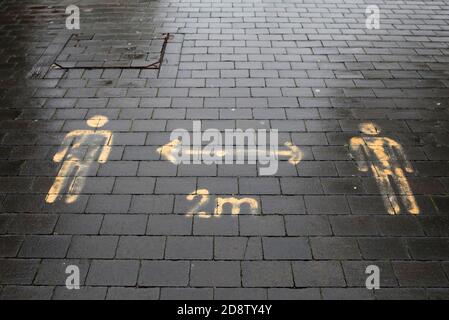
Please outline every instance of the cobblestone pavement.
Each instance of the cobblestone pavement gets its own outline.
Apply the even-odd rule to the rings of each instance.
[[[0,299],[85,299],[141,298],[146,299],[321,299],[346,298],[375,299],[449,298],[449,1],[329,0],[218,0],[104,1],[1,0],[0,13]],[[192,120],[202,120],[202,128],[233,129],[279,129],[279,143],[290,142],[300,149],[302,159],[295,165],[283,158],[274,176],[259,176],[256,165],[174,165],[157,150],[170,142],[170,132],[177,128],[192,129]],[[81,8],[81,30],[65,30],[66,6],[75,4]],[[81,273],[81,290],[68,290],[65,286],[67,265],[77,265]],[[375,292],[365,289],[367,265],[379,266],[381,288]],[[365,28],[366,6],[380,6],[380,30]],[[222,214],[214,214],[214,203],[226,202]],[[56,61],[63,61],[68,69],[59,68]],[[151,62],[154,68],[141,68]]]

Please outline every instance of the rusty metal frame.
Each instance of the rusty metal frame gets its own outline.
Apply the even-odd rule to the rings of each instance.
[[[118,66],[114,67],[114,66],[109,67],[99,66],[90,66],[88,67],[84,66],[80,66],[66,67],[62,66],[55,61],[52,65],[58,69],[66,70],[79,69],[118,69],[122,70],[129,69],[160,69],[160,67],[163,62],[164,57],[168,41],[170,38],[170,33],[165,33],[162,38],[163,42],[160,53],[158,61],[157,61],[145,66]],[[69,40],[65,43],[67,44]]]

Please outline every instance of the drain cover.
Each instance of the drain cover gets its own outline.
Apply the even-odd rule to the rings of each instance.
[[[137,38],[125,33],[119,34],[103,33],[95,33],[91,34],[73,34],[69,39],[53,63],[58,67],[64,69],[87,68],[96,68],[100,69],[115,68],[135,68],[158,69],[163,59],[166,44],[169,36],[168,34],[158,35],[148,34]]]

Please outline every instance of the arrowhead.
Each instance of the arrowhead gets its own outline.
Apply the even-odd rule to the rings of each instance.
[[[176,153],[181,142],[178,138],[169,142],[163,146],[158,148],[157,147],[157,152],[160,153],[162,157],[174,164],[178,164],[178,159],[174,154]]]
[[[289,163],[296,165],[302,160],[302,153],[300,149],[295,145],[290,142],[285,142],[284,145],[290,149],[290,154]]]

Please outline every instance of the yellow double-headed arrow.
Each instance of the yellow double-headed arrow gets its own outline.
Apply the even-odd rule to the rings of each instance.
[[[164,158],[174,164],[178,164],[179,162],[177,156],[181,150],[182,145],[182,141],[178,139],[174,139],[163,146],[158,148],[157,150],[162,156]],[[288,158],[288,162],[293,165],[297,165],[302,159],[302,152],[297,146],[290,142],[285,142],[284,145],[288,150],[277,150],[273,152],[275,156]],[[191,148],[181,151],[188,156],[195,156],[197,159],[200,156],[206,155],[209,157],[217,157],[224,158],[229,152],[225,148],[211,154],[210,152],[204,150],[200,147],[194,147],[196,148]],[[252,147],[246,149],[244,145],[239,147],[232,147],[232,154],[235,156],[247,154],[250,157],[255,160],[257,156],[258,152],[257,148]]]

